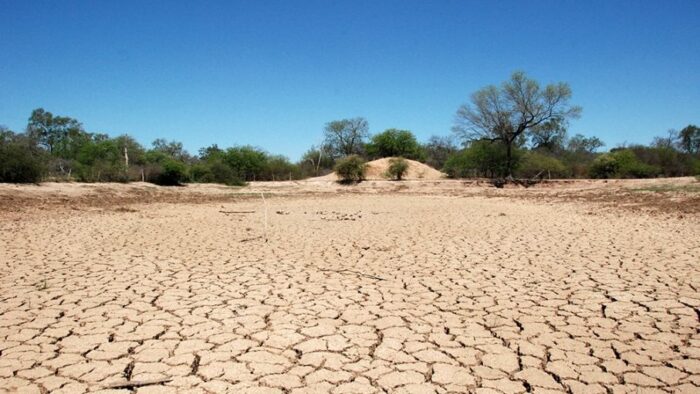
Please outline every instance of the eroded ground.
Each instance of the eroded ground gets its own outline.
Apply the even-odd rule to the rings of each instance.
[[[655,215],[606,210],[592,205],[498,197],[395,194],[314,195],[268,198],[268,243],[265,239],[263,203],[257,199],[200,203],[156,203],[103,210],[41,211],[0,219],[0,388],[8,391],[78,393],[88,391],[280,393],[315,392],[352,393],[387,392],[600,392],[700,392],[700,222],[697,215]]]

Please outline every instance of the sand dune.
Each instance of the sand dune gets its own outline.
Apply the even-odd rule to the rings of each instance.
[[[408,163],[408,170],[402,179],[409,180],[433,180],[445,178],[445,174],[425,164],[413,160],[405,159]],[[368,180],[382,180],[387,179],[386,173],[389,167],[391,158],[381,158],[367,163],[366,178]],[[334,172],[325,176],[310,179],[311,181],[318,180],[339,180],[338,176]]]

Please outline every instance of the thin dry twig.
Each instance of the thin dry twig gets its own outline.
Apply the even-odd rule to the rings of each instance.
[[[119,382],[114,383],[104,386],[104,388],[111,389],[131,389],[151,385],[156,385],[166,383],[172,381],[172,378],[162,378],[164,379],[143,380],[139,381],[139,380]]]
[[[225,214],[247,214],[254,213],[257,212],[253,210],[249,211],[225,211],[221,210],[218,212]]]
[[[319,269],[319,271],[329,272],[333,272],[341,274],[346,273],[351,273],[360,276],[383,281],[387,279],[376,276],[368,274],[366,274],[356,271],[345,269],[341,270],[325,269]]]
[[[257,236],[259,237],[255,237],[243,239],[239,242],[247,242],[263,238],[262,236]]]
[[[263,192],[259,192],[262,198],[264,206],[264,236],[265,242],[268,242],[268,208],[266,200],[265,200]]]

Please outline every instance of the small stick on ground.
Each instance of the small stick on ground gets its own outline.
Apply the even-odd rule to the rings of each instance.
[[[225,214],[247,214],[254,213],[257,211],[225,211],[221,210],[218,212]]]
[[[263,192],[260,192],[261,197],[263,201],[264,207],[264,239],[267,244],[268,241],[268,212],[266,200],[265,200]]]
[[[319,271],[329,272],[333,272],[341,274],[346,273],[351,273],[360,276],[383,281],[387,279],[376,276],[346,269],[341,270],[323,269],[319,269]]]
[[[172,381],[172,378],[165,378],[161,379],[145,380],[137,381],[139,380],[119,382],[106,385],[104,388],[109,389],[131,389],[151,385],[156,385],[166,383]]]
[[[247,242],[255,240],[262,238],[263,238],[262,236],[258,236],[258,237],[247,238],[240,241],[241,242]]]

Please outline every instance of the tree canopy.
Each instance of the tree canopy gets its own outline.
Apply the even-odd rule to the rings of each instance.
[[[542,88],[538,82],[529,78],[522,72],[515,72],[510,79],[498,87],[491,85],[479,90],[472,95],[470,103],[462,105],[457,111],[453,132],[464,141],[485,140],[502,143],[506,148],[506,170],[508,177],[513,175],[513,147],[519,140],[523,141],[535,128],[544,128],[547,122],[558,127],[565,125],[568,120],[579,116],[582,108],[569,104],[572,93],[568,84],[562,82],[548,85]]]
[[[369,124],[367,120],[361,117],[338,120],[327,123],[324,129],[324,143],[327,147],[330,153],[335,157],[339,157],[348,156],[354,154],[363,154],[364,140],[369,136]]]
[[[104,133],[86,131],[78,120],[68,116],[56,115],[41,108],[32,111],[25,132],[16,133],[0,125],[0,182],[78,181],[83,182],[120,182],[143,181],[166,185],[177,185],[188,182],[212,182],[239,186],[251,181],[287,180],[322,175],[340,169],[357,178],[364,161],[382,157],[403,157],[424,162],[454,177],[554,177],[639,177],[700,175],[700,128],[691,124],[678,131],[670,130],[647,145],[632,145],[613,148],[608,152],[600,151],[604,144],[599,138],[580,134],[567,136],[568,122],[580,114],[580,108],[569,104],[571,90],[563,82],[542,87],[522,73],[516,73],[500,87],[489,86],[474,93],[471,102],[460,107],[451,136],[432,136],[422,145],[411,131],[391,128],[372,136],[368,141],[369,125],[362,117],[331,121],[323,127],[324,142],[307,150],[297,163],[249,144],[222,148],[215,144],[201,148],[197,155],[190,154],[179,141],[156,139],[150,148],[142,146],[134,137],[125,134],[112,137]],[[394,178],[399,179],[404,161],[399,160],[393,171]]]
[[[402,157],[415,160],[421,160],[424,155],[421,147],[413,133],[407,130],[392,129],[388,129],[383,132],[372,136],[370,141],[366,146],[366,152],[369,158],[398,157]]]

